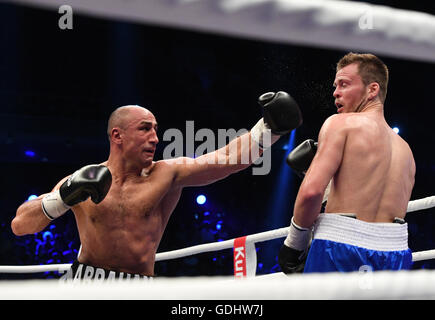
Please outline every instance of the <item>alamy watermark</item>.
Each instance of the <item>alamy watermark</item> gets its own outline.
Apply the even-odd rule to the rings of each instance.
[[[186,126],[184,134],[181,130],[175,128],[167,129],[163,135],[163,141],[170,142],[163,150],[163,160],[174,159],[172,163],[189,164],[235,164],[248,165],[252,163],[256,165],[252,167],[252,171],[253,175],[265,175],[269,173],[271,168],[271,152],[270,148],[262,150],[257,143],[248,138],[236,140],[237,138],[249,133],[247,129],[242,129],[236,130],[232,128],[228,129],[218,129],[216,138],[215,132],[207,128],[201,128],[195,132],[194,121],[186,121]],[[263,141],[264,145],[270,145],[271,137],[271,133],[269,129],[263,135]],[[199,141],[200,145],[196,145]]]
[[[373,269],[371,266],[367,265],[363,265],[359,268],[358,273],[359,273],[358,284],[359,288],[363,290],[369,290],[373,288]]]
[[[374,25],[373,16],[374,16],[373,12],[373,8],[369,6],[368,5],[361,16],[358,21],[358,25],[361,30],[369,30],[374,29]]]
[[[62,30],[73,30],[73,8],[69,5],[61,5],[58,10],[58,13],[63,15],[58,19],[58,27]],[[366,6],[363,13],[358,20],[358,26],[361,30],[374,29],[373,20],[373,8],[370,6]]]
[[[63,5],[59,7],[58,13],[63,15],[59,18],[58,23],[58,25],[61,30],[72,30],[73,28],[73,10],[71,6],[67,5]]]

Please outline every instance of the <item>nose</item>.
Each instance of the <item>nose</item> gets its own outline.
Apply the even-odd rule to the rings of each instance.
[[[149,142],[153,144],[153,145],[157,145],[157,144],[159,141],[156,130],[153,129],[153,132],[149,140]]]
[[[339,90],[338,87],[336,87],[333,93],[334,98],[336,98],[336,99],[340,97],[341,95]]]

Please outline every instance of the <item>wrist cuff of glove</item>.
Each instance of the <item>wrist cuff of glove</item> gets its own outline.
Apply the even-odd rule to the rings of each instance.
[[[263,117],[261,118],[251,130],[251,137],[262,149],[266,149],[268,148],[280,138],[280,135],[273,134],[270,129],[266,122],[265,124]]]
[[[62,199],[60,195],[59,190],[57,190],[53,192],[48,194],[43,198],[41,203],[42,205],[42,210],[45,215],[49,220],[53,220],[61,216],[67,211],[71,208],[71,207],[65,204]]]
[[[308,246],[311,239],[312,232],[312,228],[304,228],[297,225],[294,221],[293,217],[292,217],[288,235],[284,242],[285,245],[291,248],[301,251],[305,250]]]

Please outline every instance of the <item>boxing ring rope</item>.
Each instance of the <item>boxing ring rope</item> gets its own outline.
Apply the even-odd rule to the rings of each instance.
[[[401,58],[435,62],[435,16],[426,13],[397,9],[384,6],[351,1],[323,0],[178,0],[165,1],[157,0],[106,0],[103,7],[100,0],[70,0],[66,3],[76,12],[81,14],[145,24],[163,26],[187,30],[191,30],[264,41],[271,41],[345,50],[368,51],[378,54]],[[9,2],[38,7],[56,11],[66,2],[62,0],[9,0]]]
[[[246,254],[246,262],[249,264],[246,275],[251,276],[255,276],[256,266],[256,256],[255,243],[267,241],[276,239],[286,237],[288,233],[288,227],[281,228],[254,234],[244,237]],[[236,238],[224,241],[202,244],[194,246],[156,254],[156,262],[181,258],[197,254],[234,248]],[[0,273],[39,273],[55,271],[61,273],[69,269],[72,264],[50,264],[48,265],[8,266],[0,266]],[[409,201],[407,212],[413,212],[427,209],[435,207],[435,196],[431,196],[425,198]],[[423,251],[412,252],[413,262],[426,260],[435,259],[435,249]]]
[[[427,197],[420,199],[409,201],[407,209],[407,213],[413,212],[421,210],[429,209],[430,208],[435,207],[435,196],[429,196],[431,197]]]
[[[7,300],[86,300],[175,300],[177,304],[182,300],[214,300],[220,304],[227,300],[257,300],[259,304],[263,300],[323,300],[327,299],[354,300],[368,299],[372,300],[389,299],[399,300],[410,299],[435,299],[435,271],[429,270],[417,270],[415,271],[397,271],[393,272],[383,271],[365,274],[356,273],[296,274],[287,276],[282,273],[277,273],[269,276],[241,279],[230,279],[223,277],[193,277],[159,278],[146,282],[131,280],[122,280],[98,283],[88,282],[66,282],[55,280],[0,281],[0,300]]]

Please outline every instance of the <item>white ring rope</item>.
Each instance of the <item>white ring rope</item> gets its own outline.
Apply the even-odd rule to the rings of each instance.
[[[156,254],[156,262],[160,261],[176,259],[197,254],[233,248],[235,239],[225,240],[225,241],[202,244],[185,248]],[[63,272],[69,269],[72,264],[49,264],[47,265],[42,265],[14,266],[8,265],[0,266],[0,273],[37,273],[53,271]],[[288,227],[276,229],[246,236],[246,243],[254,244],[260,242],[281,238],[287,236],[288,232]],[[407,212],[413,212],[430,208],[435,207],[435,196],[433,196],[415,200],[409,202]],[[435,249],[431,250],[414,252],[412,254],[413,261],[419,261],[435,259]],[[255,254],[255,250],[251,253]],[[250,259],[257,259],[254,257]]]
[[[234,244],[234,239],[224,241],[204,244],[203,244],[181,249],[156,254],[156,262],[159,261],[175,259],[196,254],[227,249],[232,248]],[[288,232],[288,227],[272,230],[255,234],[249,235],[245,238],[247,243],[253,243],[266,241],[275,239],[287,236]]]
[[[256,304],[262,304],[261,300],[313,300],[317,299],[324,300],[334,299],[345,300],[359,300],[368,299],[372,300],[389,299],[399,300],[410,299],[435,299],[435,270],[413,270],[411,271],[390,271],[368,272],[294,274],[288,276],[282,273],[276,273],[253,278],[237,279],[226,277],[183,277],[157,278],[152,281],[128,280],[103,282],[87,281],[34,280],[18,281],[0,281],[0,300],[7,300],[97,300],[174,300],[176,305],[182,300],[211,300],[220,305],[228,300],[252,300]],[[239,318],[253,318],[248,316]]]
[[[68,0],[68,4],[74,12],[105,18],[165,26],[268,41],[272,41],[346,50],[366,51],[395,57],[435,62],[435,16],[426,13],[396,9],[389,7],[352,1],[322,0],[175,0],[168,1],[154,0],[106,0],[103,6],[100,0]],[[27,5],[48,8],[56,11],[66,2],[62,0],[10,0],[9,1]]]
[[[422,210],[428,209],[434,207],[435,207],[435,196],[432,196],[412,201],[409,201],[407,209],[407,213]]]

